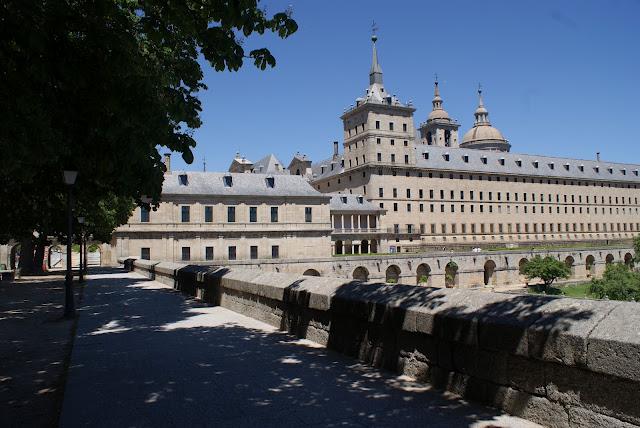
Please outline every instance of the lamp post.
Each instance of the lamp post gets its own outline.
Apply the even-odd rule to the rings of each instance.
[[[86,219],[82,216],[78,216],[78,222],[80,226],[80,246],[79,269],[79,282],[84,282],[84,267],[86,264],[86,258],[83,264],[84,248],[84,233],[83,226]]]
[[[73,205],[73,187],[75,184],[78,173],[77,171],[65,170],[63,174],[64,182],[67,187],[67,261],[65,281],[65,295],[64,318],[71,318],[75,316],[75,307],[74,296],[72,287],[73,283],[72,262],[72,250],[73,228],[73,217],[72,213]]]

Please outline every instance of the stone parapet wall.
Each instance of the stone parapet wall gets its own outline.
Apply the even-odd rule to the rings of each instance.
[[[640,340],[637,328],[640,323],[639,303],[583,300],[545,296],[509,295],[460,289],[444,289],[352,281],[327,277],[312,277],[242,268],[193,266],[121,259],[124,264],[139,273],[171,285],[176,289],[214,305],[219,305],[267,323],[302,338],[306,338],[375,366],[411,376],[469,399],[495,406],[515,415],[552,427],[621,426],[640,426]]]

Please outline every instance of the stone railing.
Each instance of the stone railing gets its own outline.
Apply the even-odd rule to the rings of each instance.
[[[510,295],[459,289],[445,289],[357,282],[325,277],[312,277],[229,267],[209,267],[120,259],[127,267],[213,305],[219,305],[267,323],[297,336],[306,338],[375,366],[399,372],[470,399],[500,408],[509,413],[552,427],[621,426],[640,425],[640,303],[581,300],[546,296]]]

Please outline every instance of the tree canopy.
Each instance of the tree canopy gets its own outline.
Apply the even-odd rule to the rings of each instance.
[[[631,300],[640,301],[640,273],[634,272],[626,265],[622,263],[613,263],[607,265],[604,273],[602,279],[593,279],[590,288],[591,293],[600,298],[607,298],[613,300],[622,300],[629,301]]]
[[[538,255],[525,263],[521,271],[528,279],[537,278],[542,280],[545,286],[545,287],[551,285],[557,278],[568,278],[571,272],[569,267],[564,263],[550,256],[542,257]]]
[[[180,153],[187,164],[193,161],[193,130],[201,126],[198,92],[206,88],[199,59],[218,70],[239,70],[247,59],[260,69],[275,66],[276,60],[266,47],[244,52],[244,38],[270,31],[285,39],[298,29],[288,10],[270,15],[260,8],[257,0],[184,0],[176,2],[157,0],[5,0],[0,5],[0,159],[0,197],[6,209],[0,210],[0,240],[19,239],[38,231],[46,235],[64,234],[65,198],[62,170],[71,169],[79,171],[76,189],[79,214],[84,214],[96,235],[106,239],[113,228],[126,221],[135,204],[142,205],[144,196],[150,197],[152,206],[159,202],[164,170],[159,149]]]

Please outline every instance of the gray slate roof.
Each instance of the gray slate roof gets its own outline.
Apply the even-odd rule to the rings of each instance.
[[[504,174],[523,175],[545,178],[600,180],[640,183],[640,164],[627,164],[590,160],[583,160],[513,153],[430,146],[418,146],[416,155],[418,167],[431,169]],[[424,158],[423,153],[428,153],[428,159]],[[469,157],[466,163],[464,156]],[[449,160],[445,159],[448,153]]]
[[[285,167],[281,161],[273,154],[270,154],[255,162],[253,166],[253,170],[255,173],[270,174],[287,174]]]
[[[304,177],[293,175],[283,175],[236,173],[198,172],[190,172],[173,171],[164,176],[162,195],[196,195],[219,196],[237,196],[278,197],[282,196],[291,197],[315,197],[329,199],[329,195],[323,194],[314,189]],[[233,184],[229,187],[224,186],[224,176],[230,176]],[[267,178],[273,178],[275,187],[271,188],[267,185]],[[186,185],[182,183],[181,175],[186,175]]]
[[[385,210],[367,200],[363,195],[351,194],[339,194],[331,193],[330,208],[331,211],[353,211],[376,212],[385,212]]]
[[[345,155],[341,154],[335,158],[331,157],[312,164],[312,170],[313,180],[319,179],[332,176],[340,173],[344,171],[344,169],[341,165],[341,162]],[[332,161],[334,164],[334,171],[331,170],[331,165]],[[324,165],[324,173],[321,171]]]
[[[630,164],[602,161],[588,160],[532,155],[507,152],[497,152],[480,150],[422,145],[418,144],[416,148],[417,168],[446,171],[458,171],[482,173],[520,175],[552,179],[577,179],[627,182],[640,184],[640,164]],[[339,167],[342,154],[332,172],[330,168],[331,159],[324,160],[316,163],[311,167],[314,175],[313,181],[330,177],[344,172],[344,168]],[[321,166],[325,166],[325,172],[321,173]],[[423,153],[428,153],[428,159],[424,158]],[[464,156],[468,156],[468,162],[465,162]],[[533,165],[537,160],[538,168]],[[504,166],[500,163],[504,158]],[[448,154],[449,161],[444,157]],[[404,164],[395,164],[402,167]]]

